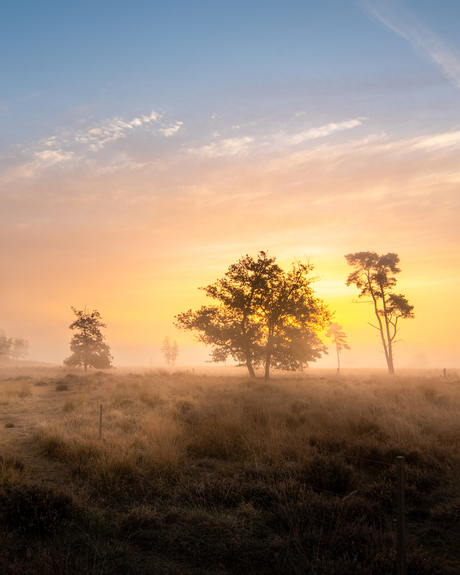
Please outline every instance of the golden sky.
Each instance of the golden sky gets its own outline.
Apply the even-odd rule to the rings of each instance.
[[[263,22],[255,17],[243,26],[237,16],[244,3],[234,3],[234,20],[226,21],[227,3],[209,16],[213,32],[206,43],[190,22],[163,13],[169,37],[151,46],[150,61],[135,38],[148,44],[151,31],[132,15],[121,44],[131,50],[125,58],[116,49],[80,53],[64,34],[90,33],[84,19],[70,23],[64,12],[55,15],[61,27],[51,44],[40,48],[50,59],[33,67],[36,46],[30,38],[21,47],[32,59],[21,76],[13,65],[7,69],[8,95],[1,101],[0,176],[2,299],[0,326],[8,335],[28,338],[31,359],[60,363],[69,353],[71,307],[97,309],[108,325],[106,335],[117,365],[162,364],[160,345],[166,335],[180,343],[179,365],[202,363],[209,352],[172,327],[174,315],[206,302],[198,287],[212,283],[242,256],[266,249],[285,269],[296,259],[309,258],[321,280],[316,285],[317,294],[336,312],[335,321],[342,325],[352,350],[343,354],[343,367],[385,366],[377,336],[367,322],[373,320],[371,306],[353,303],[357,290],[344,284],[350,271],[343,255],[356,251],[397,252],[401,260],[397,289],[415,305],[415,319],[401,322],[401,339],[395,353],[397,367],[415,366],[423,353],[430,367],[458,367],[460,260],[460,50],[449,17],[422,3],[353,2],[328,22],[322,9],[268,2]],[[126,15],[118,4],[112,16],[114,28],[101,31],[107,43],[114,42]],[[316,365],[334,368],[333,354]],[[59,61],[60,47],[70,59]],[[11,3],[9,18],[18,18]]]

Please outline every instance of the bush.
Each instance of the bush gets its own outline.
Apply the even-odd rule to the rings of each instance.
[[[62,527],[70,522],[74,511],[73,500],[68,496],[43,487],[27,486],[10,488],[0,491],[0,506],[3,522],[9,530],[19,530],[23,535],[41,537],[48,536],[59,531]]]

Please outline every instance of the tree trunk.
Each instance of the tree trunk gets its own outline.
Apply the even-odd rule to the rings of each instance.
[[[255,374],[254,369],[250,360],[251,359],[247,359],[246,361],[246,365],[249,373],[249,375],[251,378],[255,378],[256,377]]]
[[[270,367],[271,357],[271,351],[267,350],[265,365],[265,371],[264,378],[266,382],[269,378]]]
[[[390,365],[392,361],[390,363],[390,358],[389,356],[387,343],[385,339],[384,327],[383,327],[381,318],[379,312],[377,301],[377,296],[375,295],[369,280],[370,292],[373,300],[374,308],[375,315],[377,319],[382,343],[384,349],[385,357],[390,374],[392,373],[391,370]],[[382,288],[383,299],[384,301],[384,294]],[[393,371],[394,374],[394,368]]]
[[[336,348],[338,364],[337,373],[340,373],[340,354],[338,346],[336,340]]]
[[[272,328],[269,327],[269,331],[267,341],[266,353],[265,366],[265,371],[264,378],[266,382],[269,378],[270,366],[272,354]]]
[[[388,315],[388,311],[386,305],[385,294],[382,288],[382,297],[384,316],[386,332],[388,353],[387,354],[387,363],[390,375],[394,375],[395,372],[394,367],[392,347],[392,341],[390,335]]]

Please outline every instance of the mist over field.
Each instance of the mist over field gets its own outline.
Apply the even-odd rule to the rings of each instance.
[[[180,0],[163,5],[132,3],[19,4],[6,0],[0,44],[7,57],[2,64],[3,91],[0,100],[0,192],[2,292],[0,327],[9,337],[23,338],[30,343],[28,359],[59,364],[69,355],[71,306],[99,310],[105,322],[115,365],[162,365],[161,343],[166,335],[177,341],[181,351],[177,365],[203,365],[210,351],[192,342],[192,334],[175,330],[174,316],[210,303],[199,287],[210,285],[241,257],[264,250],[286,271],[294,261],[310,261],[318,278],[315,293],[327,303],[347,335],[351,350],[343,354],[344,368],[385,366],[372,323],[372,308],[352,303],[359,292],[344,284],[350,270],[343,256],[361,251],[399,254],[401,265],[398,288],[415,308],[415,319],[403,323],[395,350],[395,367],[458,367],[460,255],[459,246],[459,81],[458,4],[447,0],[438,6],[427,0],[365,0],[327,3],[263,2],[186,3]],[[310,367],[333,367],[332,353]]]
[[[157,575],[390,575],[455,575],[459,573],[460,469],[460,297],[460,5],[457,0],[330,0],[326,2],[265,0],[75,1],[3,1],[0,23],[0,293],[0,569],[4,575],[92,574]]]

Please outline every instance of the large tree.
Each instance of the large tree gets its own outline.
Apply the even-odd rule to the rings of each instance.
[[[381,256],[374,252],[359,252],[345,255],[348,264],[356,269],[348,275],[346,286],[355,285],[360,291],[359,298],[371,298],[367,301],[373,304],[374,311],[377,321],[377,325],[369,324],[378,330],[382,344],[389,373],[394,375],[394,364],[393,349],[399,329],[398,323],[399,319],[410,319],[415,317],[413,312],[414,306],[410,304],[404,295],[393,293],[392,288],[396,287],[397,281],[395,275],[401,271],[398,265],[400,260],[398,255],[394,253],[389,253]]]
[[[72,337],[70,344],[72,355],[64,360],[64,364],[72,367],[79,366],[84,366],[86,372],[88,367],[92,367],[100,369],[107,369],[112,367],[112,357],[109,346],[104,341],[105,337],[100,330],[107,327],[102,321],[99,313],[96,309],[90,312],[85,308],[82,310],[72,309],[77,318],[68,328],[76,332]]]
[[[323,328],[330,318],[330,313],[323,301],[315,297],[312,285],[315,278],[309,278],[309,272],[314,268],[310,264],[294,263],[289,273],[284,271],[275,262],[276,258],[268,256],[266,252],[260,251],[256,258],[248,255],[231,265],[223,278],[208,286],[201,288],[207,296],[217,301],[217,305],[203,306],[197,311],[190,310],[176,316],[176,328],[197,332],[196,340],[212,347],[211,360],[215,362],[224,362],[229,356],[246,366],[251,377],[255,377],[255,369],[263,364],[265,368],[265,379],[269,378],[270,368],[293,370],[300,369],[310,361],[314,361],[328,351],[316,334],[317,330]]]

